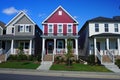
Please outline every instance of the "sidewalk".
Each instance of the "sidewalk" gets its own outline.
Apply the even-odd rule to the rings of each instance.
[[[0,73],[11,74],[17,74],[28,75],[32,75],[47,76],[52,76],[67,77],[74,77],[89,78],[98,78],[113,79],[120,79],[120,74],[114,73],[110,72],[112,73],[104,72],[82,72],[78,71],[80,72],[76,71],[43,71],[39,70],[25,69],[8,69],[0,68]]]

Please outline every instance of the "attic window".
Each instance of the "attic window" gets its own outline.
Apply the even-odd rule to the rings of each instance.
[[[58,15],[62,15],[62,11],[58,11]]]

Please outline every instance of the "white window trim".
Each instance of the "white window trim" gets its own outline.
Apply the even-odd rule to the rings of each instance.
[[[27,31],[26,27],[31,25],[26,24],[28,25],[23,26],[25,27],[25,32],[29,32],[29,30]]]
[[[104,23],[104,32],[107,33],[109,32],[109,25],[108,23]],[[108,26],[108,31],[105,31],[105,24],[107,24]]]
[[[67,33],[73,33],[73,24],[67,24]],[[68,25],[71,25],[71,32],[68,32]]]
[[[62,14],[62,10],[59,10],[58,13],[59,16],[63,15]]]
[[[53,24],[48,24],[48,33],[53,33],[54,29],[53,31]],[[52,25],[52,32],[49,32],[49,25]]]
[[[63,24],[57,24],[57,32],[59,33],[63,33]],[[62,32],[59,32],[59,25],[62,25]]]
[[[57,43],[57,49],[63,49],[64,45],[64,44],[63,40],[58,40]],[[59,44],[60,41],[62,44],[62,48],[58,48]]]
[[[116,33],[118,33],[119,31],[119,26],[118,23],[115,23],[114,26],[114,32]],[[118,30],[117,32],[115,32],[115,31],[116,27]],[[117,24],[117,28],[116,26],[115,28],[115,24]]]

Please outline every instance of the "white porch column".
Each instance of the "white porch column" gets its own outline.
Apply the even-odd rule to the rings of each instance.
[[[108,51],[109,49],[109,38],[107,38],[106,41],[106,47]]]
[[[43,58],[45,49],[45,40],[46,39],[42,38],[42,55],[41,53],[42,58],[41,58],[43,62]]]
[[[94,49],[95,55],[97,55],[96,48],[96,38],[94,38]]]
[[[14,40],[12,38],[11,45],[11,54],[14,54],[13,46],[14,44]]]
[[[65,50],[67,54],[67,39],[65,39]]]
[[[54,39],[54,48],[55,52],[54,55],[56,52],[56,39]]]
[[[117,41],[118,51],[118,55],[120,55],[120,39],[118,37]]]
[[[75,42],[76,50],[77,60],[78,58],[78,39],[75,39]]]
[[[32,40],[30,40],[29,47],[29,55],[33,54],[32,53]]]

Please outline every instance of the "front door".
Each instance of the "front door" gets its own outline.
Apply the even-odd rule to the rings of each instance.
[[[97,42],[97,48],[100,53],[100,42]]]
[[[52,41],[48,41],[47,44],[47,54],[53,54],[54,44]]]

